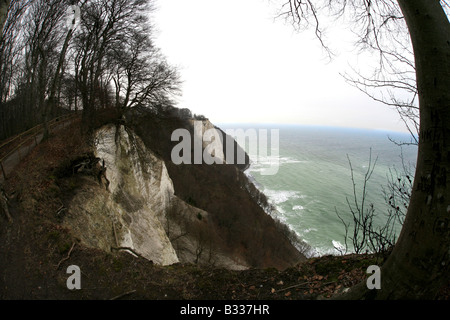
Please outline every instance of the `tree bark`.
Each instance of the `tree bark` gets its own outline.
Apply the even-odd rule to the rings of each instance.
[[[409,207],[402,231],[392,253],[381,269],[381,290],[368,290],[364,282],[351,289],[344,298],[355,299],[367,298],[374,299],[433,299],[442,287],[449,283],[450,245],[449,229],[450,211],[450,94],[450,23],[441,6],[439,1],[421,0],[398,0],[409,30],[414,50],[420,109],[420,132],[418,156],[414,184]]]
[[[44,107],[44,128],[43,141],[47,140],[49,136],[49,130],[48,123],[54,115],[56,95],[57,95],[58,86],[60,83],[62,75],[62,70],[69,44],[73,34],[73,30],[71,28],[67,34],[61,51],[56,69],[51,83],[51,87],[49,88],[50,94],[47,102]]]

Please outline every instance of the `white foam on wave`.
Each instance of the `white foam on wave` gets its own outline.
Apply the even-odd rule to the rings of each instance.
[[[266,170],[263,168],[259,168],[251,167],[245,172],[262,172]]]
[[[280,158],[280,163],[285,164],[295,164],[302,163],[306,163],[309,161],[303,160],[299,160],[294,158],[288,157],[284,157]]]
[[[274,205],[278,205],[292,199],[297,199],[302,198],[302,196],[299,191],[283,190],[273,190],[268,189],[264,190],[264,194],[266,194],[270,200]]]
[[[312,232],[316,232],[319,231],[315,228],[311,227],[312,228],[308,228],[304,230],[303,231],[304,235],[306,233]]]
[[[280,165],[285,164],[291,164],[305,163],[309,162],[305,160],[300,160],[290,157],[274,155],[273,157],[272,155],[266,156],[262,156],[251,154],[253,155],[249,155],[251,163],[252,166],[257,167],[266,166],[270,166],[276,164]]]
[[[336,240],[332,240],[332,243],[335,251],[339,253],[344,253],[346,250],[345,246],[340,242]]]
[[[332,247],[316,247],[311,250],[312,257],[320,257],[329,255],[338,256],[343,254],[346,253],[345,246],[340,242],[336,240],[331,240]]]
[[[276,206],[276,210],[281,214],[285,214],[287,212],[280,206]],[[284,216],[283,217],[284,219]]]

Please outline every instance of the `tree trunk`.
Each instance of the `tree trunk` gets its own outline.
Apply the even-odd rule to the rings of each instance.
[[[66,54],[69,44],[73,34],[73,30],[71,28],[67,34],[59,57],[58,64],[53,77],[49,91],[50,93],[48,100],[44,108],[44,130],[43,141],[47,140],[49,136],[49,132],[48,123],[50,120],[56,116],[54,113],[57,104],[56,102],[57,98],[58,88],[60,88],[61,79],[63,72],[63,67]]]
[[[352,289],[345,298],[406,299],[433,299],[442,287],[450,282],[450,244],[449,230],[450,210],[450,171],[450,24],[438,0],[398,0],[410,33],[414,50],[420,109],[420,134],[417,164],[413,190],[406,218],[400,236],[392,253],[381,269],[381,290],[368,290],[364,282]]]

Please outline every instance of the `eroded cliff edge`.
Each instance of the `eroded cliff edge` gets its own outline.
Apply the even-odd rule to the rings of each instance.
[[[219,164],[175,165],[171,160],[171,151],[177,143],[170,140],[175,129],[186,129],[195,136],[193,119],[184,119],[172,114],[156,114],[149,112],[141,111],[129,113],[123,123],[106,125],[97,130],[94,136],[93,157],[99,161],[97,165],[104,174],[96,179],[87,179],[73,196],[63,223],[72,230],[81,241],[87,245],[105,250],[128,250],[132,254],[138,254],[159,265],[170,265],[178,262],[204,264],[235,269],[275,267],[281,269],[291,266],[304,259],[280,227],[264,210],[267,200],[252,184],[243,172],[248,165]],[[207,120],[202,120],[203,130],[216,128]]]

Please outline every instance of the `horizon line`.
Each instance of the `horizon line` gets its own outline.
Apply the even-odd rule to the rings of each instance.
[[[239,121],[232,122],[228,121],[218,122],[213,122],[208,118],[209,122],[210,120],[213,125],[221,126],[226,125],[231,125],[235,126],[240,125],[271,126],[290,126],[295,127],[293,126],[302,127],[316,127],[335,129],[363,130],[370,131],[384,132],[388,132],[412,135],[408,130],[382,128],[364,127],[349,126],[339,125],[317,124],[294,123],[282,122],[257,122],[251,121],[247,122]]]

